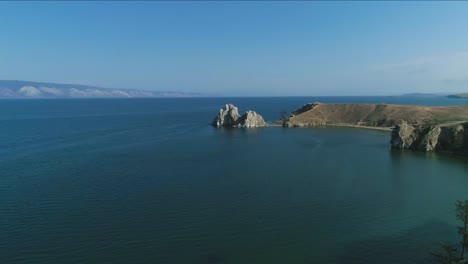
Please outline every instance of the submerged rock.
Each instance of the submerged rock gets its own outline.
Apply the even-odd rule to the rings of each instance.
[[[243,127],[248,128],[259,127],[263,127],[267,125],[262,116],[258,114],[254,111],[249,111],[245,112],[241,117],[238,112],[238,108],[232,104],[226,104],[225,108],[220,109],[218,116],[213,120],[212,125],[216,127]]]

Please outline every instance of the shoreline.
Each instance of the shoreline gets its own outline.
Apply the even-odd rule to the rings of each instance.
[[[293,128],[312,128],[317,127],[315,128],[328,127],[342,127],[349,128],[366,129],[384,131],[391,132],[393,129],[393,127],[386,127],[366,126],[358,125],[346,124],[326,124],[324,125],[310,126],[296,127]],[[279,124],[269,124],[265,127],[283,127],[283,125]]]
[[[385,127],[367,126],[358,125],[344,124],[328,124],[324,126],[344,127],[352,128],[367,129],[383,131],[386,131],[391,132],[393,129],[393,127]]]

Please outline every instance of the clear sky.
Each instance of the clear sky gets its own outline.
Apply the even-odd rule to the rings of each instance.
[[[108,87],[199,92],[216,95],[389,95],[416,92],[468,92],[468,2],[245,2],[0,2],[0,79],[11,79],[86,84]]]

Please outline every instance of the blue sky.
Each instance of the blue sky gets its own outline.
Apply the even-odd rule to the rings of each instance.
[[[12,79],[97,85],[107,87],[196,92],[217,95],[247,95],[389,95],[414,92],[431,92],[444,93],[468,91],[468,2],[64,2],[0,2],[0,79]]]

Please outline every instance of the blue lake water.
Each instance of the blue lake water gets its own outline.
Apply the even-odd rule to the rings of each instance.
[[[468,160],[433,154],[389,151],[389,132],[346,128],[320,128],[288,129],[277,127],[254,129],[216,129],[208,125],[224,103],[235,103],[242,111],[254,109],[270,121],[278,119],[281,110],[291,111],[308,102],[394,103],[432,105],[466,104],[466,100],[439,98],[383,97],[289,97],[285,98],[204,98],[182,99],[0,100],[0,263],[227,263],[431,263],[431,253],[441,241],[457,242],[453,202],[458,199],[468,199]]]

